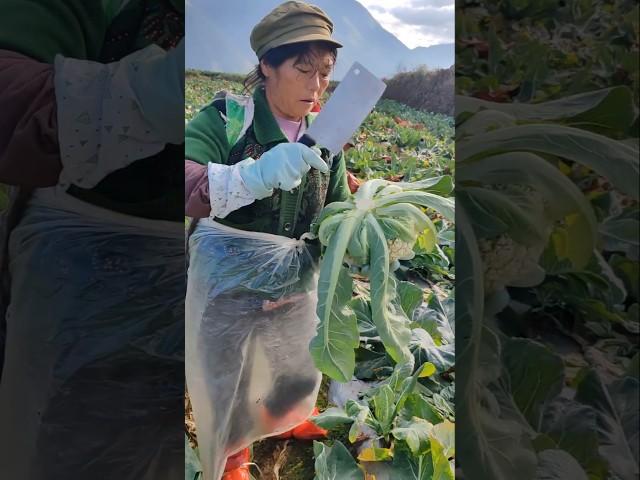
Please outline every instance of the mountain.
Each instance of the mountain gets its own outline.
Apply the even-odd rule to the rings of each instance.
[[[449,44],[440,44],[427,47],[418,47],[410,50],[410,56],[413,60],[413,64],[425,64],[431,68],[448,68],[454,64],[455,46],[454,42]]]
[[[256,23],[282,1],[278,0],[187,0],[186,19],[186,68],[247,74],[258,61],[249,44],[250,32]],[[432,68],[447,68],[454,63],[454,43],[410,49],[378,23],[371,15],[366,8],[355,0],[310,0],[328,14],[334,23],[334,37],[345,46],[339,51],[334,78],[340,80],[353,62],[358,61],[380,77],[389,77],[401,70],[410,70],[422,65]]]

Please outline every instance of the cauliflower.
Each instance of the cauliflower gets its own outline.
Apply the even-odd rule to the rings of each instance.
[[[485,295],[489,295],[507,286],[522,287],[535,286],[544,280],[545,272],[539,265],[540,258],[553,228],[554,221],[549,217],[549,210],[548,199],[540,192],[529,185],[523,184],[491,184],[484,187],[505,194],[505,201],[520,208],[532,224],[543,226],[539,232],[543,239],[526,244],[521,243],[513,238],[508,232],[489,238],[482,238],[477,241],[484,268],[484,279]]]
[[[404,241],[398,238],[386,241],[389,249],[389,263],[391,271],[395,271],[400,265],[398,260],[409,260],[415,257],[415,253],[413,250],[413,244]],[[367,277],[369,270],[369,259],[367,258],[365,263],[361,264],[348,254],[345,254],[344,259],[344,263],[348,265],[351,274]]]
[[[519,244],[507,235],[503,234],[489,239],[479,239],[478,244],[484,268],[484,279],[485,295],[489,295],[507,286],[526,287],[537,285],[544,280],[545,272],[538,264],[541,255],[544,249],[544,244],[530,246]]]
[[[409,260],[414,258],[415,254],[413,250],[413,244],[404,241],[398,238],[392,240],[388,240],[387,242],[389,250],[389,264],[393,263],[397,260]]]

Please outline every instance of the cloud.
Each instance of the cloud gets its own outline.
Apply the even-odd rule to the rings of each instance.
[[[456,3],[452,0],[409,0],[408,6],[415,8],[436,7],[448,7],[453,8]]]
[[[387,10],[388,9],[384,7],[379,5],[372,5],[368,7],[368,10],[371,12],[385,13]]]
[[[418,46],[428,46],[432,45],[453,43],[454,33],[445,27],[440,28],[409,26],[405,25],[391,32],[411,49]]]
[[[453,7],[433,7],[430,6],[422,8],[402,7],[397,7],[390,10],[390,13],[403,23],[411,25],[440,27],[444,24],[452,26],[454,25],[455,16]]]
[[[453,42],[455,30],[454,25],[454,0],[359,0],[381,24],[385,28],[392,33],[410,48]]]
[[[390,9],[385,13],[393,18],[394,34],[409,46],[452,43],[455,35],[455,15],[453,5],[435,6],[434,3],[446,3],[448,0],[431,0],[429,6],[423,1],[414,0],[411,6],[402,5]],[[420,39],[419,43],[410,41],[410,36]]]

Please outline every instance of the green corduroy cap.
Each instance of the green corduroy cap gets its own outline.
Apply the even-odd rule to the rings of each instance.
[[[325,41],[339,48],[343,46],[331,37],[333,30],[333,23],[323,10],[316,6],[297,1],[286,1],[267,14],[253,29],[250,38],[251,47],[259,59],[268,51],[276,47],[288,44],[310,41]]]

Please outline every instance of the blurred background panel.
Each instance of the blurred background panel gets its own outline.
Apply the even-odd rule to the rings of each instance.
[[[0,477],[20,479],[175,479],[183,476],[184,306],[184,188],[182,166],[184,151],[184,3],[174,0],[36,1],[0,1],[0,250],[0,431]]]
[[[456,3],[456,81],[457,237],[457,399],[458,477],[468,479],[519,478],[638,479],[638,338],[639,330],[638,87],[638,3],[623,0],[586,2],[578,0],[531,2],[506,0],[494,3],[462,0]]]

